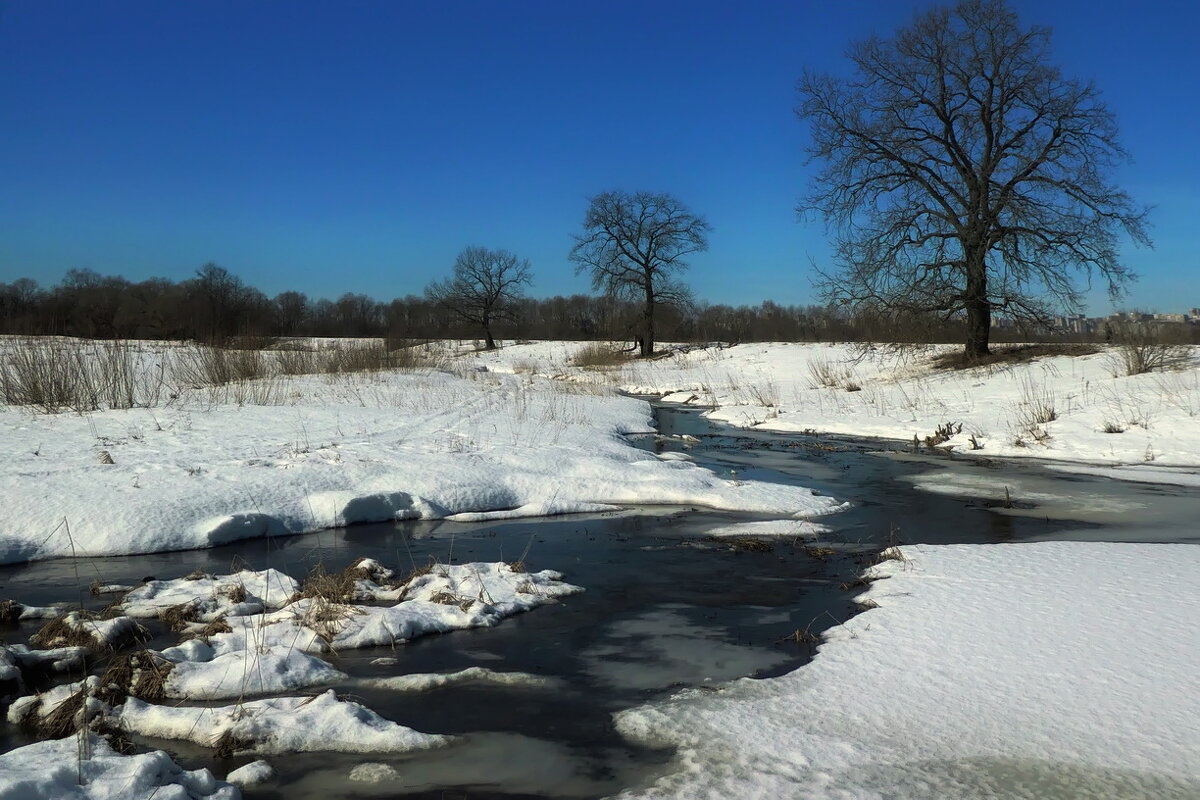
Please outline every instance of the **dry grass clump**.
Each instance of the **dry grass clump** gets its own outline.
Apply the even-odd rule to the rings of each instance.
[[[232,602],[238,604],[246,602],[248,598],[248,594],[244,586],[240,583],[229,586],[223,588],[220,593]]]
[[[327,643],[332,642],[344,627],[347,620],[364,612],[353,606],[343,603],[330,601],[320,596],[313,596],[311,602],[305,605],[302,613],[293,612],[298,623],[315,631],[319,637]]]
[[[53,618],[30,638],[30,645],[40,649],[49,649],[59,647],[77,646],[93,648],[100,644],[96,636],[84,625],[76,623],[94,619],[90,612],[82,611]]]
[[[1066,343],[1060,344],[1043,343],[990,348],[990,353],[980,356],[969,356],[961,349],[935,355],[930,362],[934,369],[947,370],[959,370],[1001,364],[1011,364],[1034,361],[1043,358],[1058,356],[1080,357],[1100,352],[1099,346],[1087,343]]]
[[[818,560],[823,561],[837,554],[837,550],[828,546],[818,545],[806,545],[801,548],[807,556]]]
[[[86,702],[89,696],[89,689],[85,686],[70,695],[53,709],[50,713],[44,715],[40,714],[40,701],[29,709],[29,713],[23,718],[22,723],[40,739],[61,739],[74,734],[82,727],[86,727],[87,720]]]
[[[213,575],[198,567],[197,569],[188,574],[183,577],[183,580],[195,580],[208,579],[213,577]]]
[[[165,683],[175,665],[160,654],[150,650],[143,649],[114,656],[109,662],[100,679],[100,688],[96,696],[109,705],[118,705],[131,696],[150,702],[162,701],[166,696]]]
[[[436,593],[430,597],[431,602],[446,605],[459,607],[463,611],[469,611],[476,601],[472,598],[464,598],[445,591]]]
[[[198,620],[200,613],[198,604],[193,600],[183,603],[168,607],[159,614],[160,620],[172,631],[177,633],[186,629],[190,623]]]
[[[353,565],[335,573],[328,573],[323,564],[319,563],[312,568],[301,587],[300,598],[318,598],[331,603],[343,603],[353,601],[357,594],[357,582],[364,577],[361,570],[356,570]]]
[[[147,641],[150,637],[148,631],[138,623],[132,623],[121,636],[111,642],[102,641],[98,633],[97,625],[91,624],[101,618],[90,612],[81,610],[68,613],[51,620],[30,638],[30,646],[41,649],[77,646],[95,650],[115,651],[138,641]]]
[[[858,385],[854,378],[853,371],[849,368],[828,359],[817,358],[811,360],[808,364],[808,370],[810,378],[815,388],[840,388],[849,384]]]
[[[214,758],[224,760],[232,758],[238,752],[246,749],[253,745],[253,740],[237,736],[228,728],[216,737],[209,745],[214,751]]]
[[[0,600],[0,625],[12,625],[17,624],[24,609],[24,606],[9,599]]]
[[[181,639],[185,641],[191,639],[198,639],[207,643],[212,636],[222,633],[229,633],[233,631],[226,619],[222,616],[199,627],[191,626],[183,632]]]
[[[787,641],[803,644],[810,646],[814,646],[820,643],[820,636],[812,632],[808,629],[797,629],[792,633],[780,638],[778,641],[782,642]]]
[[[630,361],[629,353],[624,352],[608,343],[594,342],[586,345],[576,352],[572,358],[571,363],[575,366],[586,368],[601,368],[618,366]]]

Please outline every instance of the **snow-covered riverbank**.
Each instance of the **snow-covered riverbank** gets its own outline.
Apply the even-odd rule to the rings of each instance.
[[[440,369],[276,378],[265,393],[182,388],[153,407],[44,415],[21,407],[0,407],[0,436],[7,454],[0,468],[0,563],[74,555],[103,555],[204,547],[244,538],[311,531],[358,522],[398,519],[518,517],[605,510],[620,504],[690,504],[808,518],[838,509],[838,501],[799,488],[725,480],[686,461],[659,458],[629,443],[626,434],[652,431],[649,405],[617,394],[613,389],[482,370],[473,358],[456,358]],[[149,351],[142,361],[170,358],[170,347]]]
[[[549,342],[510,346],[495,354],[481,354],[476,360],[494,370],[533,370],[571,380],[614,385],[629,393],[660,395],[670,402],[715,406],[708,416],[740,426],[788,433],[817,432],[921,441],[949,425],[948,437],[936,444],[986,456],[1031,457],[1083,462],[1200,467],[1200,349],[1195,347],[1190,367],[1183,370],[1125,376],[1116,349],[1079,356],[1053,356],[962,370],[934,369],[931,358],[960,348],[952,345],[864,349],[856,345],[809,343],[748,343],[731,347],[694,349],[654,361],[634,361],[607,369],[583,369],[572,365],[572,358],[585,344]]]
[[[829,631],[813,663],[781,678],[736,681],[719,692],[688,690],[672,700],[617,714],[618,729],[639,743],[680,748],[673,771],[652,786],[622,795],[631,798],[963,798],[1182,799],[1200,796],[1200,682],[1193,659],[1199,650],[1200,546],[1057,542],[1009,545],[914,546],[901,548],[902,561],[886,561],[868,574],[877,579],[861,599],[877,606]]]

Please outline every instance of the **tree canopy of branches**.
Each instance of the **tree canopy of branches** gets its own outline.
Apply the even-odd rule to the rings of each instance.
[[[836,270],[822,276],[826,297],[833,302],[966,317],[967,357],[987,354],[991,313],[1040,321],[1055,307],[1077,308],[1081,299],[1075,278],[1102,275],[1114,296],[1131,276],[1117,256],[1120,233],[1148,246],[1144,210],[1108,178],[1113,167],[1129,158],[1118,142],[1116,121],[1093,85],[1066,78],[1051,60],[1049,29],[1024,26],[1002,0],[965,0],[952,8],[932,8],[890,39],[873,38],[852,45],[847,53],[855,69],[850,79],[810,73],[801,78],[798,115],[811,124],[810,154],[822,167],[799,210],[820,212],[836,234]]]
[[[522,297],[523,289],[533,280],[529,262],[504,249],[493,250],[471,245],[458,254],[451,278],[430,284],[426,289],[427,297],[447,309],[460,318],[477,326],[485,333],[487,350],[496,349],[492,325],[497,321],[514,319],[518,308],[517,301]]]
[[[704,219],[690,212],[679,200],[668,194],[610,191],[591,197],[584,221],[584,235],[577,236],[569,257],[577,265],[576,272],[590,274],[593,288],[619,298],[643,303],[640,337],[640,354],[644,357],[653,355],[655,340],[655,309],[658,304],[685,304],[690,298],[687,288],[678,281],[678,273],[687,268],[685,256],[706,250],[709,225]]]

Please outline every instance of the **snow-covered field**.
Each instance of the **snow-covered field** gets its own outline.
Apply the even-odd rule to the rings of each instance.
[[[493,370],[532,370],[570,380],[604,383],[631,393],[659,395],[669,401],[716,407],[708,416],[740,426],[774,431],[830,433],[924,441],[949,423],[956,432],[940,445],[984,456],[1033,457],[1070,461],[1163,466],[1200,466],[1200,347],[1186,370],[1124,376],[1115,350],[1082,356],[1047,356],[1030,362],[956,370],[933,369],[932,356],[959,348],[948,345],[866,350],[851,344],[751,343],[725,348],[696,349],[651,362],[637,361],[607,369],[582,369],[572,365],[572,358],[585,344],[544,342],[506,347],[498,353],[481,355],[475,360]]]
[[[805,517],[836,511],[838,502],[801,489],[723,479],[687,461],[657,457],[630,444],[623,435],[651,431],[649,406],[606,387],[488,371],[473,358],[451,358],[439,369],[289,377],[216,388],[167,384],[152,407],[46,414],[24,407],[0,406],[0,438],[6,451],[0,470],[0,564],[74,555],[106,555],[204,547],[250,537],[305,532],[357,522],[418,518],[483,519],[606,510],[617,504],[686,504]],[[145,343],[139,356],[142,374],[171,374],[170,362],[183,348]]]
[[[679,748],[675,770],[649,788],[622,796],[654,798],[854,798],[860,800],[1023,798],[1182,800],[1200,795],[1200,676],[1194,662],[1200,647],[1200,546],[1058,543],[901,547],[903,561],[886,561],[870,571],[875,581],[862,599],[879,605],[830,630],[813,663],[778,679],[737,681],[719,692],[688,690],[668,701],[617,714],[617,727],[635,742]]]

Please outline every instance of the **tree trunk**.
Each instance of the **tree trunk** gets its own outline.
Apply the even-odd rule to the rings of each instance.
[[[986,250],[978,246],[966,248],[967,274],[967,284],[965,300],[967,315],[967,326],[965,348],[965,354],[968,359],[976,359],[988,354],[991,321],[990,306],[987,297]]]
[[[641,343],[641,357],[648,357],[653,356],[655,340],[654,317],[654,299],[652,287],[647,284],[644,314],[644,332]]]
[[[490,327],[490,320],[485,319],[483,324],[485,329],[486,342],[485,349],[490,351],[496,349],[496,345]]]

